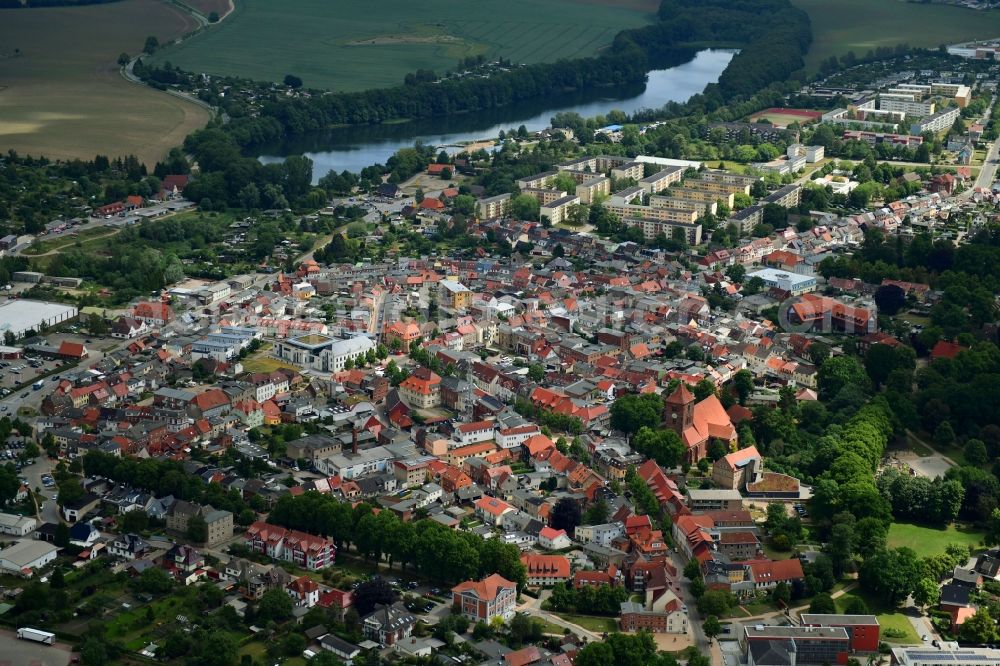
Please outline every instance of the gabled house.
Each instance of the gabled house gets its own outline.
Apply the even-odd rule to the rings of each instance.
[[[462,613],[474,621],[482,621],[489,624],[496,618],[506,621],[513,617],[516,604],[517,589],[515,583],[508,580],[496,573],[480,581],[466,581],[452,588],[452,594],[453,606],[459,607]]]
[[[412,615],[400,604],[392,605],[377,605],[374,611],[363,619],[362,626],[364,635],[384,647],[392,646],[410,636],[417,619]]]
[[[140,558],[150,549],[149,544],[139,536],[134,534],[122,534],[108,544],[108,551],[111,556],[130,561]]]
[[[318,583],[306,576],[302,576],[291,581],[286,587],[286,591],[292,599],[294,605],[299,607],[310,608],[314,606],[319,602],[320,594],[320,588]]]

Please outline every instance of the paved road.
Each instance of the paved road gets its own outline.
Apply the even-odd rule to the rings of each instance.
[[[56,488],[46,489],[42,483],[41,478],[43,474],[51,474],[57,462],[50,459],[43,452],[36,460],[35,464],[22,468],[21,475],[28,479],[29,488],[34,492],[36,488],[41,489],[38,499],[42,506],[41,510],[36,516],[40,523],[58,523],[60,519],[57,504],[52,498],[58,492]]]
[[[599,642],[603,640],[601,635],[569,622],[552,613],[541,609],[541,605],[551,594],[551,590],[542,590],[537,599],[525,595],[526,602],[517,607],[517,611],[540,619],[565,629],[569,629],[576,636],[590,642]]]
[[[688,609],[689,623],[694,645],[701,654],[712,654],[712,664],[722,664],[721,655],[716,641],[709,639],[702,629],[704,620],[697,608],[697,601],[690,591],[690,586],[685,582],[680,582],[679,589],[674,590]],[[675,553],[671,553],[672,562],[677,572],[682,572],[686,562]]]
[[[39,500],[43,505],[37,517],[40,522],[57,523],[59,519],[57,503],[51,498],[58,493],[56,488],[46,489],[41,482],[42,474],[51,474],[57,462],[49,459],[43,451],[36,459],[35,464],[22,468],[20,475],[28,479],[28,486],[33,492],[37,488],[41,489]],[[28,387],[15,392],[0,400],[0,415],[16,415],[19,409],[23,407],[39,412],[44,397],[55,387],[51,377],[46,377],[46,385],[43,389],[36,391]],[[89,349],[89,357],[76,368],[87,367],[103,359],[106,354],[111,352],[120,345],[116,344],[103,350]],[[55,376],[59,376],[69,371],[62,371]]]
[[[149,206],[142,210],[158,209],[165,211],[155,217],[145,218],[133,213],[123,217],[114,216],[110,218],[96,217],[89,217],[86,222],[73,227],[60,234],[54,234],[37,237],[42,241],[55,242],[65,238],[67,246],[71,246],[78,240],[93,240],[93,237],[89,239],[76,239],[73,234],[92,229],[107,227],[114,229],[113,233],[117,233],[123,228],[129,225],[138,223],[146,219],[157,220],[163,220],[179,213],[195,209],[195,205],[182,199],[178,199]],[[35,255],[23,253],[33,245],[26,245],[18,247],[11,251],[11,255],[22,255],[31,258],[57,253],[62,250],[60,248],[41,254]]]
[[[14,631],[0,630],[0,665],[21,666],[65,666],[70,662],[72,647],[63,643],[59,643],[49,646],[25,640],[18,640]]]
[[[210,114],[214,117],[218,110],[213,106],[194,96],[171,88],[160,91],[167,94],[184,100],[208,110]],[[122,77],[128,82],[147,87],[143,81],[133,73],[134,64],[142,56],[137,56],[132,59],[123,67],[119,70]],[[149,85],[149,89],[158,90],[157,88],[153,88]]]

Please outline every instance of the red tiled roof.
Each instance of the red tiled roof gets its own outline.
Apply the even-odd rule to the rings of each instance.
[[[76,358],[82,358],[85,354],[85,349],[83,343],[76,343],[65,340],[61,342],[58,352],[61,356],[66,356]]]
[[[759,583],[778,582],[785,582],[805,578],[800,560],[796,558],[786,560],[757,560],[748,562],[755,581]]]
[[[476,501],[476,507],[487,513],[498,516],[509,510],[514,509],[511,505],[497,498],[489,497],[484,497]]]
[[[964,348],[956,343],[948,341],[940,340],[935,345],[930,354],[932,359],[944,358],[949,359],[955,358]]]
[[[529,577],[533,577],[568,578],[570,573],[570,564],[568,559],[560,555],[541,555],[530,553],[526,553],[521,555],[521,562],[525,565]]]
[[[480,581],[466,581],[452,588],[452,592],[458,594],[462,594],[466,592],[473,592],[480,600],[489,601],[495,600],[500,591],[506,589],[516,589],[516,583],[508,580],[498,574],[493,574],[488,577]]]

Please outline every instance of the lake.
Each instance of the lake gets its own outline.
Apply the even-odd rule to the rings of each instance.
[[[547,128],[553,115],[559,112],[575,112],[587,118],[618,110],[630,114],[643,109],[657,109],[672,101],[685,101],[716,81],[734,55],[734,51],[709,49],[697,52],[688,62],[669,68],[650,71],[645,83],[547,97],[531,102],[482,112],[390,124],[343,127],[288,140],[279,144],[259,147],[262,163],[280,162],[288,155],[304,154],[314,161],[314,181],[332,170],[358,172],[364,167],[384,162],[398,150],[420,142],[438,147],[452,146],[481,139],[495,138],[501,130],[508,132],[524,124],[529,132]]]

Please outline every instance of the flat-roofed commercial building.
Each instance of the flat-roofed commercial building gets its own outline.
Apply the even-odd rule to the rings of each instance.
[[[358,336],[346,339],[339,339],[319,334],[312,334],[277,342],[275,349],[275,357],[303,367],[307,367],[324,372],[340,372],[348,359],[355,360],[359,357],[366,354],[369,349],[375,349],[375,343],[367,336]]]
[[[16,299],[0,304],[0,337],[8,331],[21,338],[27,331],[38,331],[43,327],[49,327],[72,320],[78,316],[78,311],[76,307],[58,303],[21,299]]]
[[[764,268],[747,274],[747,278],[759,277],[768,288],[775,288],[796,295],[810,292],[816,289],[817,285],[815,276],[799,274],[772,268]]]
[[[936,649],[925,646],[905,647],[893,648],[891,662],[892,666],[991,666],[1000,663],[1000,649],[982,647],[978,648],[943,647]]]
[[[862,652],[869,653],[878,651],[880,636],[880,625],[875,615],[824,614],[804,613],[799,617],[803,626],[818,627],[841,627],[846,630],[850,639],[850,649],[854,652]]]
[[[841,627],[806,627],[753,625],[744,627],[744,637],[747,650],[748,665],[778,663],[766,658],[770,655],[779,654],[790,654],[792,658],[790,663],[799,666],[819,666],[825,664],[844,664],[850,651],[850,640],[845,629]]]

